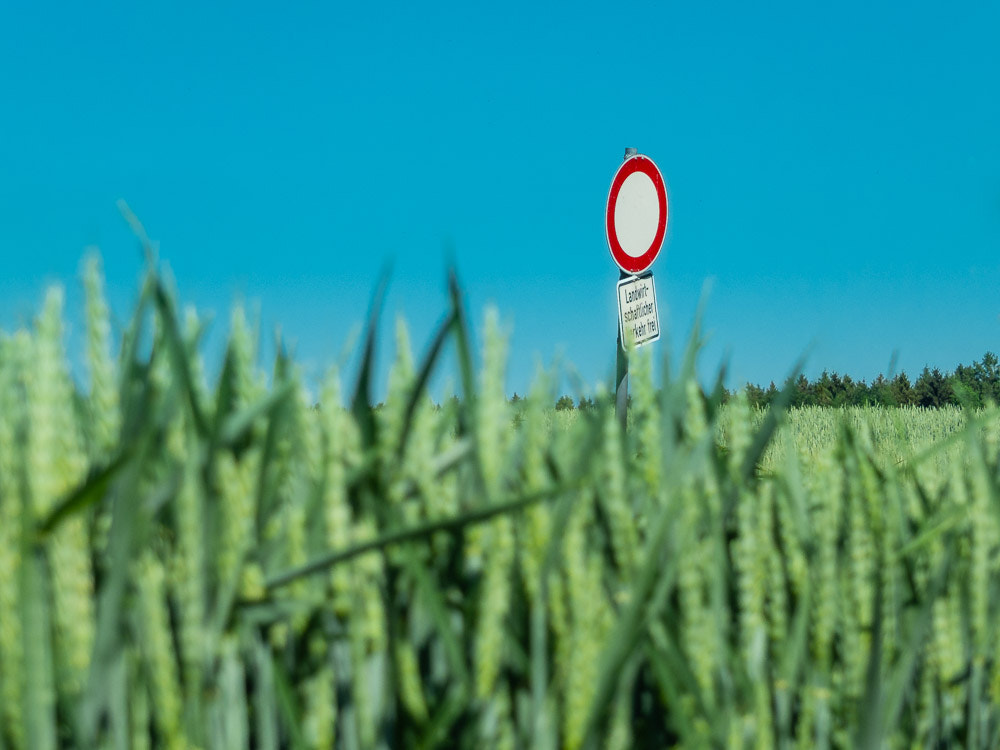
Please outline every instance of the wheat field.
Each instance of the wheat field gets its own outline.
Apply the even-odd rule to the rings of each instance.
[[[474,352],[457,282],[452,282],[448,313],[418,361],[400,322],[385,404],[371,407],[377,298],[356,373],[331,372],[310,384],[283,351],[263,370],[253,330],[237,307],[218,376],[207,380],[199,316],[178,311],[176,296],[151,264],[130,322],[113,341],[98,259],[85,262],[86,376],[75,378],[65,352],[61,289],[51,288],[33,326],[0,337],[0,750],[67,748],[742,748],[1000,747],[1000,649],[997,571],[1000,564],[1000,414],[994,409],[790,409],[753,410],[739,397],[721,406],[720,389],[705,391],[694,376],[699,334],[693,332],[687,357],[654,382],[648,350],[633,353],[628,428],[622,430],[606,397],[590,412],[555,412],[552,374],[540,374],[530,397],[514,406],[504,397],[506,342],[493,313],[484,321],[482,352]],[[461,398],[437,406],[426,385],[453,350]]]

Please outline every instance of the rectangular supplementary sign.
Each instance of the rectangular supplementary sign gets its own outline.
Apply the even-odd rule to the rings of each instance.
[[[631,337],[636,347],[658,340],[660,336],[659,322],[652,273],[637,277],[630,277],[620,280],[617,284],[619,316],[619,330],[623,344]]]

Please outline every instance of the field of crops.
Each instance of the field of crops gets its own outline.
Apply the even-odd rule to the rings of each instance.
[[[150,270],[130,324],[113,342],[96,259],[85,266],[87,376],[78,388],[64,353],[61,291],[51,290],[33,328],[0,337],[0,748],[495,748],[875,748],[1000,747],[1000,578],[1000,415],[994,410],[851,409],[752,410],[738,398],[723,406],[694,379],[695,332],[688,357],[654,385],[649,357],[632,355],[632,409],[624,432],[607,406],[584,412],[555,412],[551,380],[541,374],[531,395],[515,409],[504,397],[505,343],[494,318],[487,316],[477,357],[454,283],[450,311],[418,361],[400,324],[385,406],[371,408],[373,333],[364,338],[359,371],[308,384],[283,353],[263,371],[251,329],[237,309],[220,375],[206,383],[199,318],[178,313],[171,290]],[[426,383],[451,348],[462,398],[439,407],[427,395]]]

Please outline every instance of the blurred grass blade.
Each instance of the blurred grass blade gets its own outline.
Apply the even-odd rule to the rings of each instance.
[[[219,376],[215,397],[215,411],[212,429],[212,440],[217,440],[222,431],[222,425],[236,407],[236,389],[235,354],[233,348],[234,344],[231,340],[227,347],[221,372]]]
[[[54,666],[52,657],[54,640],[49,602],[49,589],[43,556],[39,549],[25,546],[25,552],[21,569],[21,582],[20,597],[22,608],[20,615],[23,626],[23,639],[25,678],[25,690],[23,696],[23,712],[27,734],[27,746],[35,750],[53,750],[57,747],[56,728],[56,703]]]
[[[279,399],[270,412],[264,439],[257,484],[256,501],[255,526],[258,537],[262,534],[278,505],[278,475],[275,457],[278,453],[278,444],[282,437],[291,407],[291,399]],[[289,375],[290,365],[283,350],[279,345],[274,364],[273,383],[288,383],[292,381]]]
[[[584,745],[588,746],[593,742],[611,704],[623,666],[633,651],[639,644],[639,635],[647,618],[656,614],[650,607],[651,595],[658,584],[668,583],[676,572],[676,567],[668,550],[668,535],[673,517],[672,505],[663,504],[653,522],[646,548],[646,555],[641,567],[635,576],[630,592],[630,602],[607,639],[601,658],[599,675],[596,689],[588,710]]]
[[[277,719],[277,706],[272,656],[270,651],[255,632],[251,639],[254,673],[254,699],[253,714],[257,729],[255,739],[259,750],[278,750],[279,746]]]
[[[449,666],[457,678],[457,684],[462,694],[468,691],[471,683],[459,636],[454,631],[442,593],[430,576],[424,566],[420,565],[412,570],[420,599],[428,608],[437,632],[441,637],[443,650],[447,658]]]
[[[543,748],[550,744],[550,734],[554,728],[550,724],[548,701],[549,683],[548,661],[549,655],[547,619],[547,604],[549,596],[549,580],[556,562],[570,515],[578,498],[574,491],[566,491],[561,494],[553,512],[552,532],[546,544],[538,580],[539,592],[530,614],[529,632],[530,676],[531,685],[533,746]]]
[[[795,365],[787,378],[784,386],[773,401],[768,409],[763,423],[756,431],[750,446],[745,455],[740,470],[740,482],[747,482],[754,476],[758,465],[764,453],[785,417],[797,387],[796,380],[804,364],[804,359],[800,359]],[[729,519],[738,499],[739,484],[734,484],[725,501],[722,518],[724,522]]]
[[[883,747],[885,727],[882,723],[884,719],[884,708],[883,681],[881,675],[883,656],[883,587],[881,557],[882,546],[876,542],[877,558],[874,576],[872,612],[873,617],[865,679],[865,688],[859,708],[858,733],[855,746],[862,750],[879,750]]]
[[[403,421],[396,447],[396,458],[402,458],[412,426],[414,413],[421,398],[426,396],[428,381],[441,354],[448,337],[452,333],[455,320],[455,313],[453,309],[439,328],[420,367],[411,387],[403,415]]]
[[[473,442],[467,437],[461,438],[450,448],[435,458],[432,463],[432,471],[433,475],[439,477],[458,466],[462,460],[469,456],[473,448]]]
[[[172,298],[166,290],[161,279],[157,278],[154,284],[154,298],[159,312],[168,349],[172,362],[174,375],[179,378],[188,404],[193,422],[199,435],[203,437],[208,437],[208,425],[199,401],[186,344],[179,328]]]
[[[121,636],[124,619],[128,609],[125,605],[127,586],[132,568],[131,563],[142,542],[147,520],[143,513],[143,505],[135,500],[141,497],[142,468],[149,446],[149,435],[144,435],[136,448],[137,460],[125,464],[126,470],[116,479],[111,492],[111,530],[108,547],[108,566],[97,597],[97,618],[94,647],[81,714],[84,737],[90,746],[95,746],[101,720],[107,708],[107,696],[104,689],[110,679],[108,675],[124,646]]]
[[[124,654],[119,654],[108,671],[109,676],[108,693],[109,700],[108,707],[108,716],[109,730],[111,737],[111,747],[115,750],[129,750],[129,727],[128,704],[129,691],[127,663]]]
[[[139,241],[148,267],[153,269],[157,262],[156,250],[154,244],[150,239],[142,223],[130,208],[124,199],[117,199],[116,204],[120,212]]]
[[[476,397],[476,390],[474,369],[469,332],[464,309],[464,304],[460,287],[455,269],[451,269],[449,273],[449,291],[455,335],[456,351],[459,367],[465,406],[464,412],[470,414],[474,413],[474,405]],[[469,429],[469,425],[465,425],[465,429]]]
[[[101,501],[106,495],[109,486],[132,455],[132,451],[126,446],[114,459],[104,466],[91,471],[83,482],[60,501],[39,526],[38,531],[39,541],[43,542],[59,525],[65,519]]]
[[[881,708],[881,727],[890,728],[895,726],[908,692],[913,690],[912,682],[913,676],[918,666],[922,650],[932,626],[933,608],[934,603],[943,593],[948,581],[948,574],[953,564],[947,552],[931,575],[928,588],[916,611],[910,618],[910,629],[906,635],[905,646],[900,648],[898,660],[884,680],[884,697]]]
[[[303,566],[285,572],[268,579],[265,586],[269,590],[279,588],[301,578],[320,572],[369,552],[408,542],[424,539],[440,531],[453,532],[488,521],[497,516],[518,511],[582,484],[578,481],[554,487],[448,518],[426,522],[407,529],[391,532],[379,537],[321,557]]]
[[[754,473],[760,459],[784,418],[797,389],[796,380],[804,365],[804,358],[797,361],[786,380],[786,384],[778,393],[768,410],[764,422],[757,431],[741,467],[741,477],[748,480]]]
[[[125,417],[135,412],[129,408],[133,394],[132,389],[146,380],[141,377],[145,369],[140,359],[139,352],[145,329],[148,308],[152,300],[155,277],[150,270],[144,279],[134,311],[124,333],[120,353],[121,365],[119,371],[119,388],[122,395],[122,410]],[[123,425],[123,435],[128,434]]]
[[[219,445],[229,447],[242,443],[248,438],[248,434],[257,420],[271,416],[273,412],[284,404],[295,391],[295,381],[288,380],[277,385],[259,400],[235,413],[228,415],[222,424],[219,433]]]
[[[650,639],[643,644],[643,650],[649,661],[652,673],[662,691],[671,705],[682,705],[687,694],[693,698],[693,706],[701,717],[708,718],[708,714],[695,676],[692,672],[686,658],[678,649],[673,639],[668,633],[662,622],[657,621],[650,625]],[[682,738],[693,747],[701,740],[694,727],[695,716],[688,710],[671,712],[671,719]]]
[[[273,676],[279,714],[282,719],[282,725],[286,732],[290,747],[294,750],[308,750],[308,746],[302,732],[302,715],[289,677],[280,660],[273,656],[271,672]]]
[[[376,339],[381,312],[389,277],[389,270],[387,267],[381,274],[370,304],[369,314],[357,379],[351,404],[351,409],[361,433],[363,447],[375,446],[377,427],[374,417],[371,391],[374,375]]]
[[[716,377],[714,384],[707,397],[707,415],[710,421],[716,421],[718,411],[722,406],[727,394],[725,386],[725,381],[728,374],[728,367],[726,363],[723,363]]]
[[[712,282],[706,281],[702,287],[698,305],[693,320],[691,329],[678,376],[678,381],[685,382],[695,378],[697,356],[703,348],[705,343],[701,336],[701,330]],[[667,356],[666,347],[663,355]]]
[[[427,749],[454,746],[449,739],[449,734],[462,715],[463,711],[469,700],[469,694],[467,688],[457,684],[449,691],[441,705],[440,709],[433,715],[417,747],[421,749]]]

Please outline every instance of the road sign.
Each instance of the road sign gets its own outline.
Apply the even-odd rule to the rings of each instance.
[[[616,263],[626,273],[637,275],[648,269],[656,258],[664,239],[668,216],[668,204],[664,181],[661,173],[653,161],[644,155],[635,154],[626,159],[615,174],[608,196],[606,219],[606,231],[609,248]]]
[[[633,276],[620,280],[617,285],[619,316],[619,330],[622,344],[632,339],[636,347],[658,340],[660,336],[660,329],[652,273],[637,277]]]

